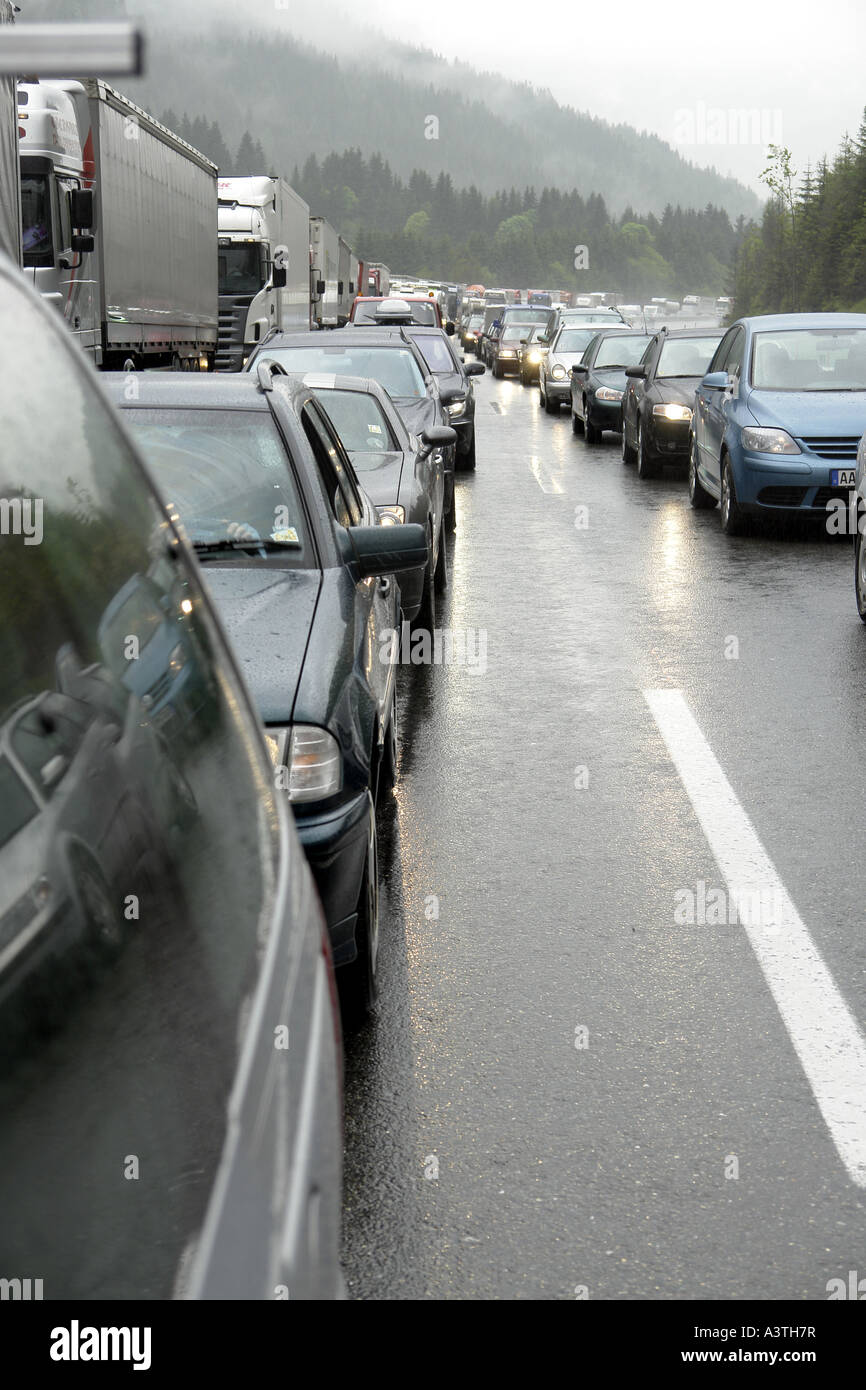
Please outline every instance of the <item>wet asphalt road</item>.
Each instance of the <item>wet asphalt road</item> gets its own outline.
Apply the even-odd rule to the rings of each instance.
[[[642,692],[680,689],[861,1028],[866,1024],[866,935],[859,839],[866,801],[861,752],[866,734],[866,635],[854,609],[850,544],[811,533],[725,539],[716,512],[693,513],[682,474],[642,483],[621,461],[618,435],[591,447],[539,407],[537,391],[486,376],[476,383],[479,461],[476,474],[458,474],[458,530],[450,547],[451,585],[437,607],[440,628],[486,630],[486,672],[452,664],[401,671],[400,783],[381,820],[381,991],[377,1020],[347,1046],[344,1264],[350,1298],[471,1299],[634,1299],[825,1299],[827,1280],[866,1268],[866,1191],[847,1175],[742,925],[677,925],[676,892],[723,886],[720,870]]]

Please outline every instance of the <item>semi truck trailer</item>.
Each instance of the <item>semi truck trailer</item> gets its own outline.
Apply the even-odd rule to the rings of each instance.
[[[337,233],[324,217],[312,216],[309,221],[311,326],[321,328],[336,328],[339,323],[339,239]]]
[[[255,346],[270,330],[305,331],[310,327],[310,223],[308,206],[282,177],[264,176],[220,178],[218,188],[219,292],[219,327],[217,370],[239,371]]]
[[[130,370],[152,365],[191,370],[212,368],[217,344],[217,254],[213,236],[217,218],[217,168],[203,155],[100,79],[66,80],[18,84],[24,269],[44,298],[53,303],[97,368]]]

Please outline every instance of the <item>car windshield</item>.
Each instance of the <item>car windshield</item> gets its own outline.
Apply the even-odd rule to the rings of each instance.
[[[755,389],[789,391],[866,391],[866,329],[802,329],[757,333],[754,339],[752,359],[752,385]]]
[[[573,353],[582,352],[597,333],[597,328],[570,328],[562,331],[556,345],[556,352],[569,352]]]
[[[473,315],[469,320],[468,326],[470,330],[479,329],[483,323],[483,315]]]
[[[136,407],[125,411],[125,419],[142,450],[158,488],[170,509],[176,511],[191,541],[201,548],[223,542],[276,542],[281,563],[308,569],[316,563],[297,486],[290,468],[285,447],[270,413],[257,410],[221,410]]]
[[[446,341],[441,337],[430,335],[412,335],[415,342],[432,372],[447,373],[456,371],[457,367]]]
[[[515,343],[529,337],[529,330],[525,324],[508,324],[503,328],[500,341]]]
[[[25,267],[39,268],[54,265],[50,192],[48,175],[22,175],[21,182],[22,232],[23,258]]]
[[[523,324],[530,323],[537,324],[547,322],[551,316],[542,310],[532,307],[524,308],[509,308],[507,312],[507,320],[508,324],[515,322]]]
[[[656,372],[656,378],[685,377],[702,377],[706,372],[710,361],[721,339],[721,335],[712,338],[676,339],[667,339],[662,347]]]
[[[365,465],[363,457],[354,460],[357,471],[376,466],[375,454],[399,448],[385,414],[375,397],[363,391],[322,390],[319,397],[345,448],[350,454],[371,455]]]
[[[639,362],[650,339],[650,335],[635,336],[624,334],[605,338],[599,346],[594,365],[597,368],[625,367],[635,365]]]
[[[405,347],[365,346],[359,342],[350,345],[334,344],[293,347],[268,346],[266,355],[280,364],[289,373],[325,373],[376,380],[393,398],[422,397],[426,394],[424,379],[413,353]],[[329,338],[341,336],[319,334],[312,336]]]

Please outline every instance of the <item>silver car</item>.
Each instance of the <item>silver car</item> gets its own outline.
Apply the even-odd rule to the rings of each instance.
[[[558,414],[561,405],[571,403],[571,368],[579,362],[586,347],[600,331],[611,327],[611,318],[607,316],[599,321],[600,315],[596,314],[578,325],[563,324],[556,331],[548,346],[543,348],[539,371],[540,400],[548,414]],[[613,320],[616,325],[620,320]]]
[[[343,1292],[338,1256],[341,1201],[341,1043],[332,969],[321,911],[285,797],[280,795],[254,709],[185,543],[155,492],[134,447],[81,353],[13,265],[0,258],[0,397],[3,420],[0,668],[0,1181],[3,1214],[0,1265],[9,1281],[38,1277],[42,1299],[330,1299]]]

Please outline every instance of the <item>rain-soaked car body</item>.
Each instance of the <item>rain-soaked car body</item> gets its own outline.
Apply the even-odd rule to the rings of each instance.
[[[399,626],[398,570],[427,565],[427,534],[415,526],[383,526],[369,498],[358,486],[350,460],[312,388],[264,362],[249,374],[150,374],[141,377],[131,400],[122,374],[109,374],[107,381],[164,497],[174,505],[205,569],[206,583],[226,626],[259,711],[277,769],[288,769],[286,789],[325,910],[345,1019],[355,1024],[374,1003],[378,949],[378,862],[375,808],[379,787],[391,784],[396,772],[396,656],[389,639]]]
[[[38,1276],[42,1299],[273,1299],[279,1287],[302,1299],[337,1297],[343,1290],[338,1261],[341,1191],[341,1049],[328,942],[313,882],[284,799],[276,796],[268,753],[249,697],[190,552],[89,365],[14,266],[0,264],[0,417],[2,423],[0,589],[0,1268],[11,1283]],[[182,661],[198,663],[195,702],[146,700],[153,689],[173,689]],[[291,1049],[274,1044],[280,1028],[291,1033]],[[141,660],[144,678],[125,679]]]

